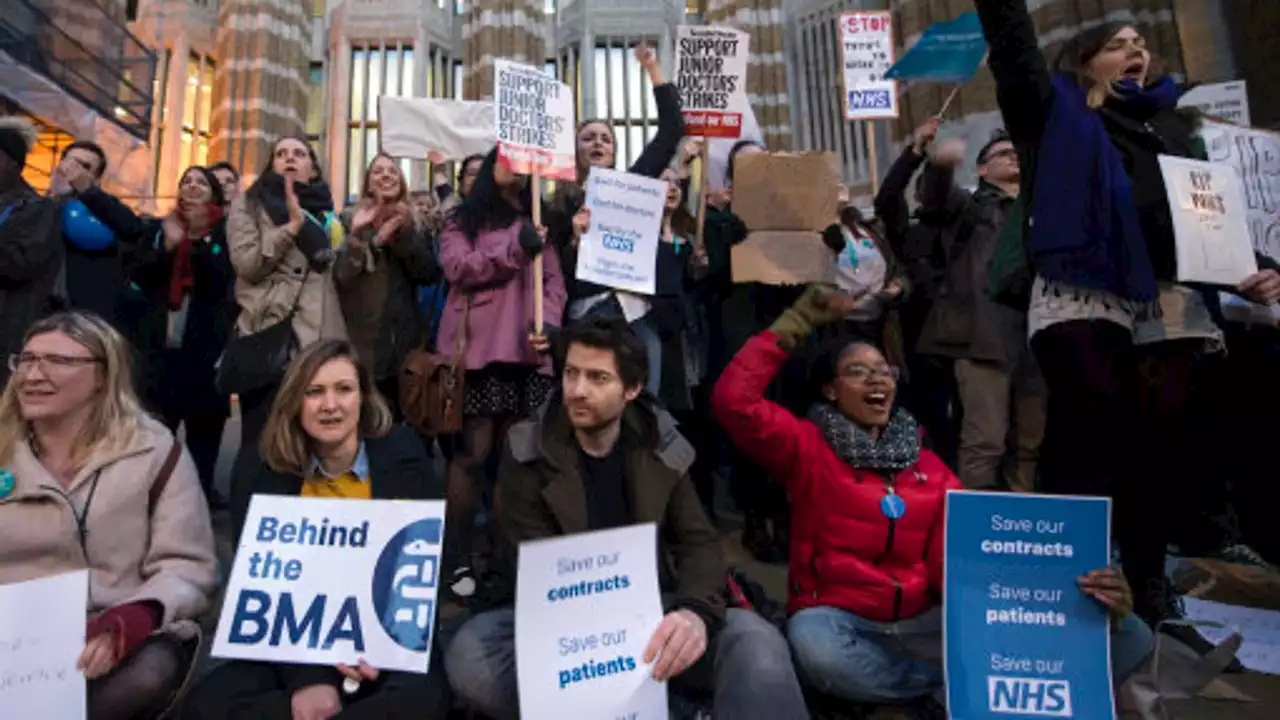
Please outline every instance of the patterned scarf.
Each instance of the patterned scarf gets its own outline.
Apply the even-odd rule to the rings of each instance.
[[[914,466],[920,457],[920,445],[917,422],[911,415],[901,408],[894,410],[887,426],[883,428],[878,439],[873,439],[870,434],[827,403],[815,403],[810,410],[807,417],[818,426],[827,442],[840,458],[855,468],[864,469],[899,471]]]

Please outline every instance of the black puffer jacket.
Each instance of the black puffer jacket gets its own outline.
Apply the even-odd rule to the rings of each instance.
[[[31,323],[56,305],[55,288],[63,260],[63,247],[58,232],[58,207],[56,203],[39,197],[24,181],[19,180],[15,187],[0,193],[0,388],[9,377],[8,356],[21,350],[23,336]]]

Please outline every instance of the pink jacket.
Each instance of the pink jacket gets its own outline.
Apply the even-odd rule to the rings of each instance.
[[[534,320],[533,263],[518,243],[521,221],[506,228],[484,232],[473,242],[451,222],[443,229],[439,244],[439,261],[449,285],[448,297],[440,322],[436,347],[444,355],[453,355],[462,312],[468,295],[471,303],[466,335],[465,366],[467,370],[478,370],[492,363],[536,365],[544,376],[552,373],[549,355],[538,356],[528,341]],[[544,325],[559,327],[565,305],[566,290],[557,255],[552,248],[548,247],[541,253],[543,271]]]

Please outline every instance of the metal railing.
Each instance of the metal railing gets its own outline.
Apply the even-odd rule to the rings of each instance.
[[[122,10],[117,17],[97,0],[6,0],[4,13],[0,13],[0,48],[18,62],[51,80],[69,94],[138,139],[146,141],[150,134],[156,54],[126,28]]]

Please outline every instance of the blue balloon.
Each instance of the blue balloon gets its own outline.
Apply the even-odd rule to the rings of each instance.
[[[78,199],[73,199],[64,203],[62,209],[62,230],[65,237],[74,245],[82,250],[99,251],[111,247],[117,242],[114,232],[104,224]]]

